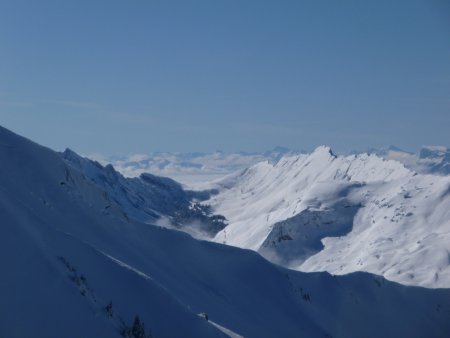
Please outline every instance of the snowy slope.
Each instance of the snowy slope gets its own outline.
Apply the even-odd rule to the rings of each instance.
[[[139,231],[144,231],[143,226],[128,223],[117,205],[112,205],[94,185],[85,180],[83,176],[66,165],[58,154],[36,145],[0,128],[0,194],[2,227],[0,251],[1,265],[4,271],[0,280],[1,297],[0,321],[0,336],[9,337],[99,337],[119,336],[119,332],[126,326],[131,326],[134,316],[139,315],[156,336],[179,336],[181,331],[193,336],[222,336],[201,321],[162,286],[147,276],[118,263],[111,256],[128,255],[132,257]],[[114,316],[110,318],[103,309],[111,300],[114,305]],[[163,319],[172,316],[180,323],[175,329]],[[105,211],[107,204],[112,206]]]
[[[212,205],[215,212],[222,214],[228,219],[229,225],[215,236],[214,241],[258,251],[272,261],[291,268],[304,271],[328,271],[334,274],[344,274],[356,271],[368,271],[404,284],[432,287],[450,287],[450,177],[417,174],[407,169],[399,162],[385,160],[375,155],[335,156],[328,147],[319,147],[312,154],[284,157],[277,163],[261,162],[237,175],[231,176],[219,183],[220,193],[206,202]]]
[[[305,273],[286,270],[269,263],[254,252],[194,239],[186,234],[130,220],[117,203],[107,198],[101,188],[54,152],[39,146],[0,127],[0,263],[3,271],[0,286],[0,337],[119,337],[122,330],[131,327],[136,314],[145,325],[145,331],[155,337],[222,337],[226,331],[246,337],[360,337],[397,336],[420,337],[445,337],[450,330],[450,290],[428,289],[403,286],[369,274],[359,273],[336,278],[326,273]],[[201,312],[207,312],[212,321],[220,326],[221,331],[197,315]]]
[[[225,226],[223,218],[218,215],[212,215],[207,207],[202,206],[199,202],[208,198],[213,191],[187,191],[182,188],[181,184],[169,178],[161,177],[146,173],[134,178],[127,178],[118,172],[110,165],[103,166],[97,162],[82,157],[68,149],[62,155],[63,159],[73,168],[81,172],[87,179],[91,181],[102,191],[105,198],[118,204],[124,212],[125,217],[146,223],[158,223],[181,230],[189,231],[193,235],[204,238],[210,238]]]

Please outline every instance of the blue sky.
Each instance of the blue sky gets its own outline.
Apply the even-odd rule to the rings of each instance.
[[[320,144],[328,144],[337,151],[360,150],[394,144],[409,151],[431,143],[450,146],[450,3],[445,0],[311,1],[218,0],[194,1],[106,0],[46,1],[0,1],[0,124],[34,140],[58,150],[68,147],[82,153],[120,154],[156,151],[260,151],[279,145],[297,149],[311,149]]]

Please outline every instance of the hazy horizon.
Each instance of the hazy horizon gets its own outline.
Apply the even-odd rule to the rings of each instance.
[[[209,152],[220,149],[226,152],[261,152],[277,146],[309,151],[324,144],[341,153],[393,146],[414,152],[424,145],[449,145],[450,107],[450,3],[440,0],[414,0],[365,2],[265,1],[232,2],[228,1],[86,1],[68,2],[23,0],[0,4],[0,50],[3,61],[0,65],[0,124],[28,138],[57,150],[68,147],[79,153],[113,155],[156,152]]]

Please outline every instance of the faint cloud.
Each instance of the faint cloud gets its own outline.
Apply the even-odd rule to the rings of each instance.
[[[73,100],[44,100],[41,102],[47,103],[72,107],[79,108],[87,109],[102,108],[102,106],[96,103],[79,101]]]
[[[22,101],[0,101],[0,105],[2,106],[9,107],[16,107],[20,108],[25,107],[32,107],[34,103]]]
[[[300,126],[294,126],[296,125],[290,126],[285,125],[266,123],[230,123],[229,126],[232,129],[245,132],[260,133],[272,133],[274,134],[299,132],[303,128]]]
[[[153,115],[149,114],[137,113],[133,112],[115,111],[111,111],[113,112],[108,112],[108,116],[118,121],[134,126],[138,125],[143,126],[160,123],[161,119],[158,118]]]

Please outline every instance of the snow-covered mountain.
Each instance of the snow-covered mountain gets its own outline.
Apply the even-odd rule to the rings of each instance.
[[[118,204],[124,212],[124,216],[140,222],[158,224],[190,232],[197,237],[209,237],[213,236],[226,225],[224,218],[219,215],[213,215],[208,207],[199,203],[207,199],[215,192],[214,190],[196,191],[184,190],[181,184],[169,178],[157,176],[143,172],[139,177],[126,178],[114,169],[112,165],[103,166],[97,162],[80,156],[68,148],[62,155],[63,159],[73,168],[81,172],[103,192],[105,198]]]
[[[187,234],[135,221],[119,203],[105,194],[105,188],[66,158],[74,154],[62,155],[16,135],[0,127],[0,263],[2,267],[0,282],[0,337],[144,337],[143,332],[154,337],[326,337],[380,337],[446,337],[450,329],[450,289],[429,289],[404,286],[367,273],[356,273],[344,276],[332,276],[327,273],[306,273],[288,270],[270,263],[254,252],[194,239]],[[210,321],[197,315],[202,312],[207,313]]]
[[[337,156],[327,147],[319,147],[311,154],[284,157],[274,165],[268,162],[259,163],[242,172],[228,177],[217,184],[220,192],[205,203],[212,205],[214,211],[226,217],[230,224],[216,235],[214,241],[257,251],[272,261],[290,268],[303,271],[327,271],[334,274],[345,274],[356,271],[368,271],[404,284],[431,287],[450,287],[450,176],[421,175],[407,169],[400,162],[386,160],[378,156],[365,154],[345,156]]]
[[[310,155],[293,153],[283,149],[265,153],[271,159],[261,162],[242,173],[233,174],[211,186],[218,188],[205,191],[185,191],[180,184],[170,179],[148,174],[126,179],[110,165],[102,166],[67,149],[63,156],[67,163],[81,171],[101,189],[107,197],[121,206],[127,216],[141,222],[156,223],[188,232],[198,238],[210,239],[220,232],[214,239],[215,241],[258,251],[273,262],[294,269],[306,271],[327,271],[337,274],[359,271],[369,271],[405,284],[433,287],[450,287],[450,276],[446,258],[450,248],[447,244],[448,214],[443,212],[430,224],[419,215],[440,213],[432,209],[442,201],[444,212],[449,203],[440,199],[434,188],[421,196],[432,195],[422,202],[414,187],[447,184],[445,178],[418,175],[405,167],[405,163],[418,166],[416,156],[392,147],[376,156],[364,154],[337,157],[326,147],[320,147]],[[445,150],[440,147],[421,149],[421,159],[445,162]],[[200,162],[211,158],[209,154],[202,157],[191,155]],[[385,161],[389,156],[403,161]],[[423,241],[426,236],[435,232],[436,236]],[[376,203],[383,206],[373,211]],[[223,157],[221,163],[229,163]],[[391,224],[400,224],[393,228]]]

